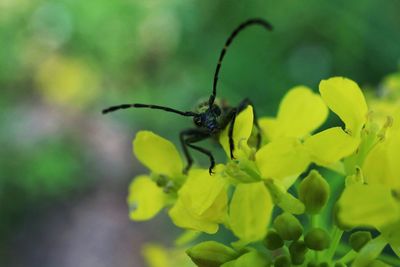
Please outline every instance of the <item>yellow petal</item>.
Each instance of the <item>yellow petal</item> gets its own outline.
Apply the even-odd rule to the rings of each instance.
[[[400,211],[395,199],[393,197],[390,188],[380,185],[370,185],[354,184],[345,188],[343,193],[338,202],[338,215],[337,217],[340,223],[349,226],[366,226],[378,228],[378,229],[387,224],[396,221],[400,215]]]
[[[256,164],[261,173],[264,178],[272,178],[282,180],[286,178],[296,176],[296,177],[306,170],[310,162],[309,156],[303,145],[301,144],[299,140],[292,138],[280,138],[262,147],[256,154]]]
[[[312,90],[304,86],[299,86],[290,90],[283,99],[280,105],[277,118],[279,126],[280,135],[282,136],[302,138],[314,131],[326,120],[328,113],[328,109],[319,95],[312,92]]]
[[[225,221],[227,214],[227,207],[228,199],[226,191],[226,181],[217,173],[212,176],[209,175],[208,170],[194,169],[190,171],[189,176],[186,182],[178,192],[178,200],[170,211],[169,214],[175,224],[180,227],[189,229],[202,231],[208,233],[215,233],[218,229],[218,223]],[[223,166],[216,166],[218,168]]]
[[[218,223],[212,221],[206,220],[202,220],[193,216],[189,210],[185,206],[182,202],[182,200],[178,198],[178,199],[174,206],[170,209],[169,214],[174,224],[179,227],[188,229],[201,231],[210,234],[215,234],[218,230]]]
[[[233,132],[233,137],[235,149],[234,150],[234,154],[235,158],[245,157],[246,153],[249,149],[247,142],[251,134],[253,127],[253,109],[250,105],[239,113],[235,120]],[[230,158],[229,139],[228,135],[230,123],[223,131],[220,136],[220,142],[229,159]]]
[[[137,134],[133,142],[133,150],[138,160],[152,171],[159,174],[163,174],[168,176],[172,176],[181,174],[183,167],[181,159],[178,152],[173,144],[169,141],[149,131],[141,131],[137,133]]]
[[[233,233],[243,241],[248,242],[256,241],[262,239],[265,235],[271,217],[273,206],[272,200],[270,195],[263,182],[256,183],[239,184],[234,192],[230,206],[229,221]]]
[[[373,184],[382,184],[400,192],[400,164],[397,163],[400,157],[400,131],[396,131],[389,136],[386,140],[377,144],[368,154],[364,162],[363,167],[363,173],[365,178],[368,183]]]
[[[346,131],[350,133],[353,137],[358,137],[363,126],[365,124],[368,111],[367,105],[363,94],[358,85],[353,81],[349,79],[341,77],[335,77],[327,80],[322,80],[319,86],[319,90],[323,99],[330,109],[338,115],[346,125]]]
[[[135,178],[129,187],[128,204],[130,208],[130,219],[138,221],[147,220],[153,218],[165,205],[166,196],[162,189],[156,185],[156,183],[150,179],[151,178],[145,175],[142,175]]]
[[[278,136],[279,130],[278,125],[278,121],[274,118],[267,117],[263,117],[258,120],[258,122],[264,138],[266,138],[267,139],[262,141],[271,141],[277,138]]]
[[[316,163],[323,166],[327,166],[333,164],[341,159],[350,155],[355,152],[358,147],[360,142],[360,138],[355,138],[346,133],[339,127],[333,127],[316,134],[310,137],[306,140],[304,144],[307,149],[312,156],[312,160]]]
[[[190,172],[187,180],[178,193],[179,197],[194,216],[203,217],[217,221],[226,212],[227,200],[221,199],[222,201],[220,209],[211,208],[217,202],[221,196],[227,199],[226,190],[227,182],[217,173],[211,176],[207,170],[203,169],[194,169]]]

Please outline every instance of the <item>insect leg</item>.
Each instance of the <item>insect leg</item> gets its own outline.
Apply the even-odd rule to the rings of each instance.
[[[213,169],[215,165],[215,161],[213,156],[211,152],[210,151],[205,149],[198,146],[196,146],[190,143],[190,140],[187,140],[186,144],[190,147],[200,152],[201,152],[209,157],[210,163],[209,172],[210,176],[213,172]]]
[[[183,151],[187,161],[187,164],[183,171],[183,173],[185,173],[186,174],[192,165],[193,164],[193,160],[188,150],[185,140],[185,135],[189,134],[191,130],[185,130],[180,132],[180,140]]]
[[[207,133],[198,129],[188,129],[183,131],[180,134],[180,139],[183,151],[185,156],[187,160],[187,165],[184,169],[183,172],[186,174],[192,165],[193,163],[193,159],[190,154],[188,150],[188,146],[191,147],[190,143],[194,143],[205,139],[211,136]],[[210,151],[209,154],[211,154]],[[210,157],[208,154],[207,155]]]
[[[233,152],[235,147],[234,146],[233,134],[234,126],[237,114],[239,113],[237,108],[233,108],[231,112],[231,116],[229,128],[228,133],[229,143],[230,151],[230,155],[231,159],[235,159]]]

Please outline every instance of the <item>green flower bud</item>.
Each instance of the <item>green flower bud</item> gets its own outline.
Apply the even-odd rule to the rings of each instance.
[[[300,240],[296,240],[291,243],[289,247],[289,251],[292,258],[295,256],[303,256],[307,253],[308,249],[304,241]]]
[[[305,260],[305,254],[307,253],[308,249],[305,244],[304,241],[300,240],[298,240],[292,242],[289,247],[289,250],[291,258],[292,264],[297,265],[302,265]]]
[[[324,229],[320,228],[313,228],[305,235],[304,240],[307,247],[313,250],[315,250],[320,251],[328,248],[330,244],[330,237],[329,235]]]
[[[270,230],[269,230],[265,238],[264,243],[266,247],[270,250],[275,250],[282,247],[284,244],[284,242],[280,235],[274,230],[272,229]]]
[[[289,257],[285,255],[281,255],[277,257],[274,262],[274,266],[277,267],[290,267],[291,265],[291,263]]]
[[[350,246],[357,252],[359,252],[363,246],[367,244],[372,238],[371,233],[367,231],[360,231],[352,233],[349,239]]]
[[[299,198],[304,204],[306,208],[306,212],[310,214],[316,214],[320,212],[327,202],[330,194],[330,190],[329,185],[323,177],[316,171],[312,170],[306,178],[300,183],[299,194]]]
[[[226,262],[236,259],[240,255],[231,248],[217,242],[213,241],[207,241],[199,244],[191,248],[186,251],[187,254],[197,266],[202,267],[218,267]]]
[[[347,267],[347,265],[343,263],[339,262],[338,262],[336,263],[335,263],[334,267]]]
[[[296,217],[289,213],[286,212],[276,217],[273,224],[279,235],[285,240],[297,240],[301,236],[303,232],[303,228],[302,226]]]

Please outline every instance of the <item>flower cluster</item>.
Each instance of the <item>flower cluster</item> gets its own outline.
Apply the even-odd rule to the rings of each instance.
[[[192,261],[185,261],[180,266],[221,267],[248,266],[346,266],[395,266],[400,262],[395,256],[400,257],[400,163],[400,109],[396,108],[398,102],[372,98],[369,106],[359,86],[351,80],[339,76],[321,81],[318,94],[303,86],[293,88],[285,96],[280,104],[276,117],[264,117],[259,119],[263,143],[258,150],[253,144],[255,132],[253,112],[250,105],[235,120],[233,134],[235,159],[231,160],[227,128],[220,134],[219,141],[227,156],[227,163],[217,165],[211,177],[205,168],[191,168],[187,175],[182,173],[183,165],[182,158],[173,144],[167,140],[149,131],[139,131],[133,143],[134,154],[151,172],[135,178],[130,186],[128,199],[131,220],[149,220],[165,208],[174,225],[187,230],[173,252],[187,248],[186,252]],[[166,256],[168,251],[151,245],[145,254],[152,266],[177,266],[176,261]],[[216,234],[222,225],[236,237],[236,241],[226,244],[211,240],[192,245],[199,233]],[[343,127],[339,126],[320,130],[329,115],[329,109],[343,121]],[[388,243],[393,251],[391,256],[382,252]],[[153,260],[161,255],[164,260]]]

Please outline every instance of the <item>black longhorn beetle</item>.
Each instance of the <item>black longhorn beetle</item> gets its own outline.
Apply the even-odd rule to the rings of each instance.
[[[158,109],[188,117],[193,117],[193,121],[196,127],[181,131],[180,138],[184,154],[187,160],[187,165],[182,172],[186,173],[192,165],[193,160],[188,150],[189,147],[202,153],[208,156],[210,161],[209,173],[212,174],[215,161],[211,152],[203,148],[192,144],[211,137],[218,137],[219,133],[230,123],[228,135],[229,137],[230,155],[231,159],[235,159],[233,153],[234,149],[233,132],[236,116],[249,105],[253,105],[248,98],[244,99],[237,107],[231,107],[216,100],[216,92],[218,77],[223,59],[229,46],[239,32],[252,25],[259,25],[270,31],[273,29],[272,25],[264,19],[254,18],[246,21],[239,25],[230,35],[221,51],[214,75],[213,88],[212,93],[208,101],[200,104],[195,112],[187,111],[181,111],[168,107],[150,104],[123,104],[106,108],[101,112],[104,114],[122,109],[135,108],[143,108]],[[261,137],[258,123],[253,108],[254,116],[254,123],[258,130],[257,137],[257,145],[259,148],[261,141]]]

